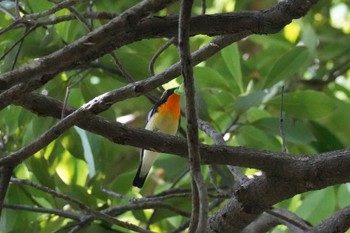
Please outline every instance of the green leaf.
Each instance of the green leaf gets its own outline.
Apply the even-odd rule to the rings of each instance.
[[[186,170],[188,169],[188,164],[184,159],[177,156],[175,156],[167,154],[161,154],[155,163],[155,167],[164,169],[164,179],[171,182],[171,183],[176,180],[179,176],[181,174]]]
[[[292,93],[288,93],[284,95],[284,110],[286,114],[299,118],[314,119],[326,116],[332,113],[336,109],[336,105],[334,100],[328,96],[321,92],[313,91],[309,90],[307,91],[301,91]],[[268,106],[274,107],[279,110],[280,108],[280,97],[276,97],[268,102]]]
[[[83,160],[84,160],[84,152],[82,142],[80,137],[77,132],[74,128],[71,128],[65,133],[61,136],[60,142],[62,146],[65,150],[69,151],[70,154],[76,158]]]
[[[239,129],[237,136],[237,139],[238,145],[253,148],[266,150],[277,151],[281,151],[281,145],[277,139],[276,138],[269,135],[263,131],[253,126],[244,126]]]
[[[231,91],[231,88],[227,82],[227,80],[218,72],[210,67],[195,67],[194,69],[194,73],[196,77],[200,80],[200,86],[203,87],[209,88],[210,87],[220,88],[221,90],[230,91]]]
[[[318,39],[316,33],[314,29],[310,24],[311,23],[303,22],[302,31],[302,40],[305,45],[309,50],[312,53],[314,53],[317,45],[318,43]]]
[[[328,129],[324,126],[319,124],[316,122],[310,122],[310,127],[313,132],[313,134],[316,138],[316,139],[312,144],[317,150],[319,153],[331,151],[342,149],[346,147],[332,131]]]
[[[263,91],[258,91],[250,93],[247,95],[243,96],[239,96],[236,100],[235,104],[234,105],[234,111],[239,115],[245,112],[254,106],[260,104],[264,97],[267,93]]]
[[[94,159],[91,147],[85,131],[77,127],[74,127],[76,131],[79,135],[83,146],[84,154],[85,161],[87,162],[89,172],[89,176],[90,178],[94,176],[96,174],[95,165]]]
[[[248,110],[246,115],[247,115],[248,122],[253,122],[263,118],[267,118],[272,116],[271,115],[270,113],[257,107],[253,107]]]
[[[309,50],[303,46],[299,46],[290,50],[277,59],[277,60],[272,66],[270,70],[262,82],[262,88],[268,88],[280,81],[287,79],[305,68],[311,55]]]
[[[302,144],[307,144],[313,141],[315,141],[315,137],[310,129],[308,124],[304,122],[296,120],[292,120],[287,118],[288,119],[284,119],[283,125],[284,129],[284,132],[286,140],[293,143]],[[252,125],[253,125],[262,130],[270,134],[279,136],[280,134],[280,119],[276,118],[263,118],[252,123]]]
[[[206,102],[205,100],[205,96],[202,91],[198,88],[197,87],[196,95],[198,111],[198,116],[202,119],[206,121],[210,121],[211,119],[208,111],[208,107]],[[186,98],[182,98],[183,101]],[[184,105],[181,106],[185,106],[185,103]]]
[[[118,193],[125,194],[132,188],[132,181],[134,177],[135,173],[135,171],[130,172],[124,173],[115,178],[110,187],[111,190]]]
[[[58,164],[54,167],[55,171],[63,182],[67,185],[76,184],[81,186],[85,185],[88,174],[89,173],[86,162],[83,161],[79,159],[77,159],[73,156],[66,150],[65,151],[61,145],[62,144],[56,144],[57,146],[62,148],[63,152],[59,153],[59,157],[57,163]]]
[[[303,201],[301,206],[297,209],[296,214],[302,218],[308,221],[314,225],[318,224],[319,222],[332,214],[336,207],[336,197],[334,187],[330,187],[325,189],[309,193]]]
[[[242,74],[240,60],[241,59],[239,51],[236,43],[234,43],[221,51],[221,54],[226,65],[229,70],[235,81],[239,87],[241,92],[245,91],[243,89]]]
[[[67,185],[64,190],[60,191],[70,196],[75,198],[79,200],[85,204],[92,207],[93,209],[96,205],[96,200],[93,196],[88,193],[88,190],[81,186],[73,184],[70,184],[67,188]]]
[[[33,157],[30,159],[30,163],[31,169],[32,172],[40,183],[41,184],[51,188],[53,188],[55,187],[55,183],[53,179],[52,180],[52,175],[50,174],[48,169],[44,169],[42,168],[47,168],[49,164],[47,160],[42,156],[40,157]]]
[[[337,196],[338,204],[340,208],[343,208],[350,205],[350,197],[349,199],[350,193],[350,185],[348,182],[347,184],[343,184],[339,186],[337,193]]]
[[[173,198],[166,201],[169,204],[185,211],[186,211],[190,212],[191,208],[191,199],[189,198]],[[178,214],[173,212],[173,211],[166,209],[156,209],[158,210],[154,213],[150,222],[153,223],[155,223],[165,218],[167,218],[173,216],[178,216]]]

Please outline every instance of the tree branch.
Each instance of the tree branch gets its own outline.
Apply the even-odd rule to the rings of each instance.
[[[197,120],[198,116],[196,107],[194,83],[189,41],[189,24],[193,2],[193,0],[182,0],[179,19],[179,33],[178,38],[179,42],[178,44],[182,70],[182,74],[184,78],[186,101],[187,136],[188,152],[188,157],[190,165],[190,169],[192,180],[192,210],[189,231],[191,233],[197,232],[202,233],[206,233],[208,214],[208,200],[206,186],[204,185],[203,178],[201,174],[201,166],[199,150],[198,129],[198,124]]]
[[[240,218],[236,216],[245,215],[244,210],[242,213],[233,211],[231,208],[243,209],[241,206],[251,203],[254,205],[261,201],[264,208],[247,221],[243,221],[247,224],[256,218],[265,208],[269,209],[274,204],[301,192],[309,191],[323,188],[335,184],[350,182],[350,173],[349,169],[350,163],[350,149],[329,152],[316,155],[282,156],[282,153],[276,153],[245,148],[213,145],[200,145],[201,161],[205,164],[222,164],[255,168],[265,171],[269,176],[257,177],[243,184],[238,193],[249,198],[244,201],[240,204],[236,198],[231,199],[227,207],[222,207],[218,214],[230,213],[230,216],[236,217],[234,222],[230,217],[225,220],[231,223],[240,222]],[[78,123],[78,126],[92,132],[103,136],[116,143],[129,145],[174,154],[187,158],[187,148],[185,139],[169,135],[159,134],[147,131],[143,129],[137,129],[115,122],[107,121],[97,116],[91,116],[87,119]],[[26,97],[27,104],[22,103],[25,108],[28,104],[29,107],[42,115],[47,115],[59,118],[61,111],[62,103],[49,97],[44,97],[38,94],[32,94]],[[214,215],[209,224],[219,222]],[[0,165],[4,165],[5,161],[0,159]],[[72,111],[70,108],[67,112]],[[47,108],[49,105],[51,109]]]
[[[13,167],[9,166],[2,166],[0,170],[0,218],[1,216],[1,207],[3,206],[7,191],[11,177],[13,171]]]
[[[34,207],[26,205],[11,204],[5,203],[3,206],[4,208],[16,210],[21,210],[35,212],[40,213],[53,214],[62,217],[71,219],[77,221],[79,221],[83,216],[82,214],[78,214],[62,210],[58,209],[51,209],[39,207]]]
[[[316,227],[313,230],[307,231],[312,233],[323,232],[337,232],[341,233],[342,232],[346,232],[350,227],[350,206],[348,206],[340,210],[328,218],[324,220]]]
[[[292,180],[296,182],[302,182],[299,186],[306,186],[311,189],[324,187],[334,184],[348,182],[350,175],[350,170],[346,168],[350,167],[350,149],[346,149],[318,154],[319,155],[295,155],[281,156],[282,153],[271,152],[248,148],[217,145],[208,145],[200,144],[201,162],[204,164],[221,164],[255,168],[265,171],[269,174]],[[143,129],[138,129],[116,122],[106,120],[98,116],[90,115],[76,125],[93,133],[100,135],[115,143],[153,150],[179,155],[187,159],[187,151],[186,140],[179,137],[147,131]],[[43,116],[51,116],[59,119],[61,114],[62,102],[52,98],[32,93],[22,100],[21,105]],[[0,159],[0,167],[12,162],[9,155],[7,157]],[[65,113],[70,113],[74,110],[70,106]],[[211,156],[215,153],[215,157]]]
[[[143,39],[166,37],[172,37],[177,35],[177,29],[178,21],[177,17],[155,17],[141,21],[145,17],[152,12],[156,12],[172,2],[172,0],[163,1],[147,0],[131,8],[108,23],[93,31],[84,37],[50,55],[39,59],[26,66],[0,76],[0,90],[4,90],[0,95],[0,109],[9,104],[14,99],[18,98],[24,93],[34,90],[49,81],[57,74],[63,71],[71,69],[77,65],[88,63],[118,47]],[[193,17],[190,22],[190,35],[204,34],[211,35],[219,35],[236,33],[236,36],[242,38],[254,33],[259,34],[264,34],[275,33],[279,31],[293,19],[303,16],[318,0],[307,1],[297,0],[280,2],[269,10],[263,11],[251,11],[209,16],[205,15]],[[26,85],[19,86],[17,91],[11,91],[9,89],[22,82]]]
[[[125,222],[119,220],[114,218],[109,215],[102,212],[100,212],[89,207],[83,203],[76,199],[70,196],[58,192],[45,186],[26,180],[14,178],[11,178],[11,182],[14,184],[21,184],[28,185],[32,187],[54,196],[58,198],[60,198],[78,206],[81,209],[92,215],[95,218],[100,219],[119,226],[138,232],[150,233],[151,231],[146,230],[135,225]]]
[[[0,95],[0,109],[9,104],[14,99],[19,98],[20,94],[32,91],[41,86],[53,78],[57,74],[65,70],[68,70],[76,66],[90,62],[99,57],[111,51],[115,48],[124,45],[118,38],[118,36],[111,40],[108,36],[115,36],[121,31],[125,31],[131,27],[135,26],[141,19],[153,12],[158,12],[174,0],[159,1],[153,0],[145,0],[129,9],[100,28],[93,31],[87,35],[48,56],[36,60],[26,66],[0,76],[0,90],[4,91]],[[17,90],[11,90],[13,86]],[[110,43],[114,41],[119,43]],[[25,84],[19,85],[21,83]]]
[[[272,209],[260,216],[246,227],[244,229],[241,233],[262,233],[267,232],[276,226],[282,224],[287,226],[292,232],[297,233],[303,233],[313,228],[302,219],[296,215],[284,209]]]

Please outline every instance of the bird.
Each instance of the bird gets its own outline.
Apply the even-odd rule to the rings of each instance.
[[[181,92],[178,86],[177,87],[166,90],[161,97],[158,102],[156,102],[152,110],[148,113],[148,118],[145,129],[151,131],[160,132],[172,135],[176,134],[180,121],[181,117],[180,106],[180,100]],[[133,181],[133,186],[140,188],[142,188],[149,172],[153,164],[159,155],[161,153],[152,151],[141,149],[140,154],[140,163],[136,174]]]

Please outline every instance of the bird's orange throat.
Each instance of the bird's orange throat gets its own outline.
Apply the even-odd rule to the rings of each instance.
[[[166,114],[171,116],[173,118],[178,120],[180,117],[180,96],[174,93],[175,94],[170,95],[165,103],[159,106],[158,109],[158,113],[162,114]]]

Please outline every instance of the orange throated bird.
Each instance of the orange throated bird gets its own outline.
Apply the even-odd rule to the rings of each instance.
[[[179,86],[175,88],[169,89],[164,92],[159,101],[155,104],[153,109],[149,112],[148,119],[145,129],[153,131],[160,132],[172,135],[176,134],[179,125],[180,117],[180,93]],[[140,164],[137,171],[136,175],[133,181],[133,186],[137,187],[142,188],[153,163],[157,158],[160,152],[155,152],[147,150],[141,149],[141,155]]]

